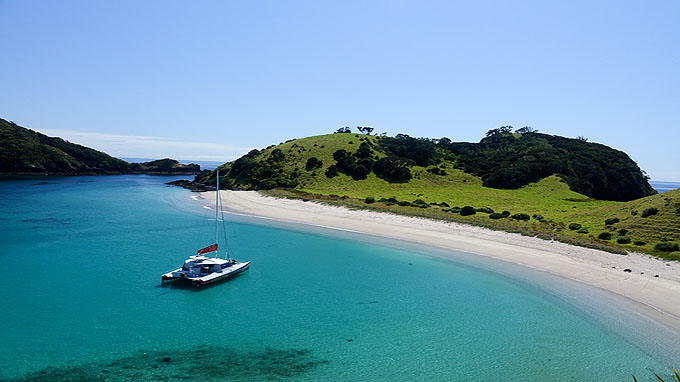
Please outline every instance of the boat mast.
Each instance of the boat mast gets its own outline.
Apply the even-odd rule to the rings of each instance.
[[[218,244],[219,221],[218,219],[219,217],[219,193],[219,169],[216,169],[216,219],[215,217],[216,225],[216,230],[215,234],[216,236],[215,243]],[[215,252],[215,257],[218,257],[219,253],[219,252],[218,248]]]

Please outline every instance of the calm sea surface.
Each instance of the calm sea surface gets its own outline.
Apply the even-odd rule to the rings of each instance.
[[[650,185],[658,192],[661,193],[679,188],[680,188],[680,182],[675,182],[655,181],[649,181]]]
[[[0,380],[214,381],[225,380],[385,380],[622,381],[668,371],[680,353],[666,343],[674,334],[656,322],[626,310],[626,303],[574,283],[487,260],[475,264],[477,256],[460,254],[460,262],[439,259],[436,251],[383,241],[319,230],[309,232],[230,216],[228,235],[231,255],[252,261],[251,269],[231,281],[199,289],[160,284],[160,274],[180,265],[186,257],[214,240],[214,220],[190,192],[162,184],[177,177],[132,176],[0,178],[0,258],[3,270],[0,285]]]

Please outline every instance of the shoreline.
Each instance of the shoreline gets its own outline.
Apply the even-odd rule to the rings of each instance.
[[[475,255],[509,262],[562,277],[620,295],[661,313],[667,323],[680,330],[680,264],[637,253],[620,255],[583,247],[469,225],[365,210],[354,210],[309,201],[282,199],[264,196],[254,191],[235,191],[221,190],[221,197],[228,210],[246,216],[264,218],[279,221],[340,230],[421,244],[436,248],[467,252]],[[200,197],[208,202],[216,200],[214,192],[202,192]],[[451,254],[448,258],[454,260],[455,256]]]

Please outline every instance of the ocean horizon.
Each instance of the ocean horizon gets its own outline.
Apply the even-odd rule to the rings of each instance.
[[[198,289],[160,283],[160,275],[180,265],[187,256],[214,241],[214,213],[185,189],[166,186],[164,182],[187,177],[127,175],[120,176],[48,177],[12,177],[2,179],[0,207],[0,253],[9,271],[0,282],[3,314],[0,318],[0,380],[260,380],[480,380],[501,378],[512,381],[541,380],[628,380],[633,373],[641,380],[670,369],[680,356],[676,333],[644,315],[626,299],[566,279],[476,255],[457,253],[453,262],[438,255],[441,249],[316,227],[304,227],[231,215],[227,217],[229,253],[238,259],[252,261],[250,270],[229,281]]]

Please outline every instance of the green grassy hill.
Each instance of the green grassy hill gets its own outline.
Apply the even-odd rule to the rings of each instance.
[[[600,180],[607,183],[603,188],[588,182],[589,173],[582,175],[573,170],[568,175],[558,173],[565,169],[554,166],[555,172],[515,187],[489,187],[485,177],[476,174],[480,168],[491,174],[518,166],[517,162],[498,163],[497,168],[478,166],[477,170],[470,170],[470,155],[448,148],[456,144],[446,140],[435,141],[392,138],[345,133],[339,133],[292,140],[261,150],[254,150],[238,160],[220,166],[222,184],[225,188],[266,190],[277,195],[320,199],[344,205],[470,223],[508,231],[515,231],[618,252],[633,250],[651,253],[671,259],[680,259],[672,244],[680,242],[680,190],[656,195],[637,166],[625,154],[602,145],[579,142],[565,142],[576,147],[568,154],[573,158],[585,153],[600,164],[580,163],[583,168],[601,173]],[[548,151],[555,161],[566,162],[559,151],[552,148],[531,147],[527,142],[546,142],[554,139],[542,134],[533,134],[530,141],[522,141],[524,153],[511,145],[523,135],[515,134],[507,138],[511,147],[495,147],[500,152],[511,150],[521,163],[523,171],[530,172],[526,150],[533,151],[533,160],[548,168],[552,165],[544,152]],[[625,195],[645,195],[641,198],[626,202],[597,199],[574,190],[590,189],[592,194],[606,195],[609,188],[613,189],[613,200]],[[486,155],[492,157],[499,154],[488,147],[480,146],[483,150],[464,144],[475,156]],[[214,185],[214,172],[204,171],[195,181]],[[658,208],[657,214],[641,217],[647,208]],[[656,246],[661,243],[668,243],[670,251],[663,251]],[[605,219],[618,217],[619,222],[605,224]],[[474,214],[468,214],[470,208],[462,210],[466,206],[473,207]],[[599,235],[604,232],[611,234],[609,239]],[[358,168],[363,162],[370,170]],[[585,147],[586,151],[579,151],[578,146]],[[614,164],[609,168],[607,158]],[[631,186],[622,190],[626,182]]]

